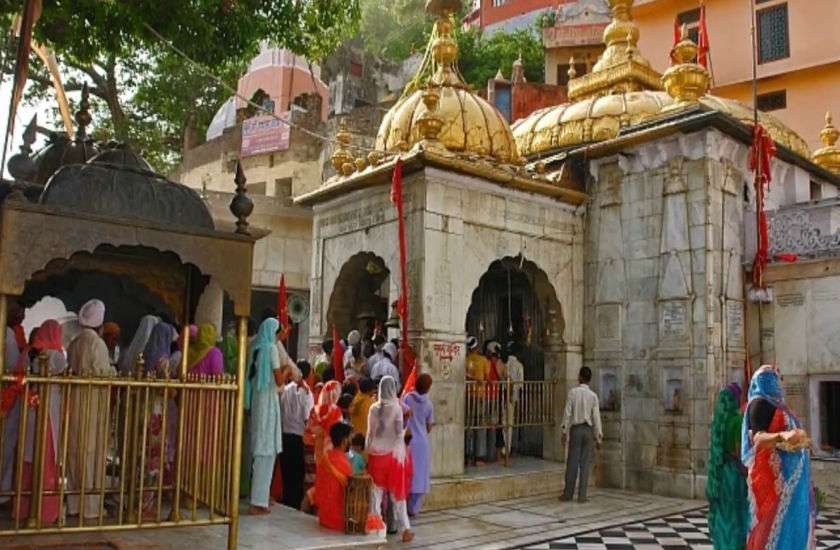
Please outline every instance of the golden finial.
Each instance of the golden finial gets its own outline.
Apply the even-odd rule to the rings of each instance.
[[[567,73],[569,80],[576,78],[577,74],[575,67],[575,59],[573,55],[569,57],[569,68],[567,72]]]
[[[835,145],[840,135],[836,127],[834,127],[832,113],[827,110],[825,117],[825,125],[820,134],[821,142],[827,147],[831,147]]]
[[[423,91],[422,99],[427,111],[419,118],[417,122],[420,133],[424,139],[431,140],[436,140],[442,128],[442,120],[437,116],[436,112],[438,107],[440,96],[436,89],[430,87]]]
[[[607,0],[611,11],[611,21],[604,31],[603,38],[606,48],[590,71],[569,83],[568,96],[571,101],[608,94],[645,90],[661,90],[660,80],[661,75],[651,67],[650,63],[638,50],[639,29],[632,18],[631,9],[634,0]]]
[[[708,71],[702,66],[695,62],[698,51],[697,45],[689,38],[686,26],[684,24],[681,29],[681,39],[673,48],[671,53],[674,63],[662,76],[662,83],[668,94],[676,100],[678,104],[696,101],[705,94],[708,89],[710,78]]]
[[[840,148],[836,145],[840,135],[840,131],[834,126],[831,112],[830,111],[825,114],[825,125],[820,133],[820,137],[821,141],[824,146],[813,153],[812,160],[814,163],[831,172],[840,175]]]
[[[376,166],[380,164],[385,156],[379,151],[370,151],[367,158],[369,166]]]
[[[347,175],[344,168],[346,164],[350,164],[352,169],[354,160],[348,149],[351,141],[351,135],[348,130],[346,118],[342,118],[339,123],[339,129],[335,136],[337,144],[336,148],[331,157],[331,161],[336,171]]]

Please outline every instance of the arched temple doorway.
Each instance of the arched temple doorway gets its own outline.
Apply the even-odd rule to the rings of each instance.
[[[549,353],[562,343],[565,326],[561,307],[554,288],[545,272],[534,263],[520,256],[495,260],[480,279],[478,287],[473,291],[465,325],[467,335],[476,337],[482,345],[492,340],[497,340],[505,350],[512,342],[523,365],[525,381],[543,381],[549,379],[546,362],[558,355]],[[539,457],[543,457],[544,427],[537,425],[512,431],[512,449],[518,454]]]
[[[370,334],[376,326],[383,326],[388,318],[390,287],[390,272],[382,258],[370,252],[361,252],[351,257],[341,268],[330,296],[325,328],[328,338],[334,326],[341,337],[345,336],[352,330],[358,330],[364,335]]]

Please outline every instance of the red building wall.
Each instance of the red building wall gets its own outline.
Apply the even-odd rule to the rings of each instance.
[[[533,83],[522,83],[513,85],[511,105],[511,122],[514,122],[529,115],[535,111],[550,106],[559,105],[567,102],[567,96],[565,87]]]

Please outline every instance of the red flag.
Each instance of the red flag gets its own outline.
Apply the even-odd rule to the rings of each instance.
[[[277,317],[282,329],[280,337],[285,344],[291,332],[291,325],[288,313],[287,293],[284,274],[281,275],[278,292]]]
[[[401,398],[404,398],[409,393],[415,389],[417,376],[416,365],[414,365],[411,370],[410,373],[403,386],[403,389],[401,394]]]
[[[402,173],[403,160],[398,158],[394,168],[391,191],[391,200],[397,209],[397,218],[399,249],[400,275],[400,292],[397,305],[397,309],[401,322],[400,350],[403,361],[401,376],[406,380],[406,376],[414,366],[414,353],[409,349],[408,336],[408,327],[409,323],[408,300],[409,292],[407,274],[407,250],[405,230]]]
[[[345,377],[344,374],[344,368],[343,364],[344,352],[343,346],[338,336],[337,328],[333,325],[332,336],[333,341],[332,360],[332,365],[334,372],[335,380],[343,383]]]
[[[28,77],[32,37],[32,29],[39,18],[42,10],[42,0],[24,0],[15,64],[13,86],[10,102],[6,134],[6,138],[13,134],[17,108],[22,96]],[[5,147],[4,145],[3,156],[5,160]]]
[[[754,173],[754,181],[756,196],[758,243],[753,266],[753,285],[758,288],[764,288],[763,279],[763,274],[768,262],[769,239],[766,213],[764,209],[764,203],[765,193],[771,181],[771,162],[776,152],[775,144],[772,138],[761,125],[757,124],[754,128],[753,135],[753,142],[750,152],[750,166]]]
[[[706,11],[704,2],[701,1],[700,12],[698,35],[698,53],[697,62],[705,68],[709,68],[708,60],[710,47],[708,32],[706,24]]]

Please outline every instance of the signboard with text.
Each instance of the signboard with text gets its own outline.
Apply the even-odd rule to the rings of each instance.
[[[241,157],[251,156],[268,153],[288,150],[290,141],[290,132],[291,128],[288,122],[291,114],[287,112],[276,117],[264,115],[253,117],[242,122],[242,139],[240,153]]]
[[[598,23],[596,24],[566,25],[559,25],[552,27],[548,27],[543,30],[543,42],[545,48],[570,47],[575,46],[598,45],[603,44],[603,32],[607,25]]]

